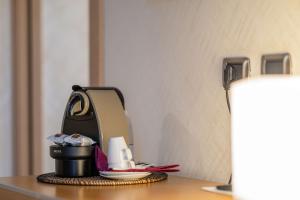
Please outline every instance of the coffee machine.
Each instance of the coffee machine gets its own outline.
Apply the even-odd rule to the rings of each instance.
[[[129,125],[127,117],[125,113],[125,108],[124,97],[119,89],[112,87],[81,87],[75,84],[72,88],[73,90],[68,101],[65,111],[62,124],[62,133],[69,135],[76,133],[92,138],[100,147],[104,153],[107,153],[108,143],[109,138],[123,136],[128,145],[133,143],[129,139]],[[77,147],[71,146],[64,146],[52,145],[50,148],[50,156],[55,159],[56,176],[69,177],[74,177],[91,176],[97,174],[94,161],[94,146],[81,146]]]

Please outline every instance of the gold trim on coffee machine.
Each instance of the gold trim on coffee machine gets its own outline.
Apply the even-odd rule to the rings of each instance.
[[[95,113],[100,129],[101,146],[103,151],[107,154],[108,141],[110,137],[114,137],[123,136],[126,142],[128,143],[128,122],[123,107],[119,98],[115,91],[111,90],[89,90],[86,92],[90,98],[95,111]]]

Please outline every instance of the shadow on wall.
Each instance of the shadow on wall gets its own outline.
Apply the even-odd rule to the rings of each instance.
[[[173,114],[168,114],[165,118],[163,122],[162,133],[163,133],[160,145],[159,153],[159,164],[180,164],[180,168],[181,172],[176,173],[176,175],[185,176],[191,177],[191,176],[195,177],[204,167],[202,162],[200,161],[201,159],[200,153],[201,149],[198,142],[188,130],[177,117]],[[195,146],[199,146],[198,150],[200,152],[194,152]],[[197,177],[200,178],[205,179],[205,177]],[[187,165],[184,163],[190,163]]]

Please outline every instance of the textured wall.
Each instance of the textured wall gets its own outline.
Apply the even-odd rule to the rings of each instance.
[[[0,0],[0,98],[1,96],[0,103],[0,176],[8,176],[12,175],[13,171],[13,160],[12,162],[13,150],[12,146],[13,144],[12,129],[12,125],[11,121],[12,117],[11,110],[12,102],[12,95],[11,88],[12,90],[11,77],[11,70],[12,66],[11,59],[11,20],[11,15],[10,11],[11,9],[10,0]]]
[[[221,181],[227,181],[230,174],[230,117],[226,107],[225,94],[222,86],[221,67],[223,56],[248,56],[251,60],[252,70],[251,75],[259,75],[260,60],[262,53],[283,52],[291,52],[293,65],[297,66],[300,61],[299,51],[300,41],[300,1],[248,0],[243,1],[235,0],[191,0],[187,1],[177,0],[105,0],[105,49],[105,72],[106,84],[119,87],[125,94],[127,108],[132,120],[137,158],[141,160],[160,163],[180,163],[183,169],[179,175]],[[298,73],[300,68],[294,68],[294,73]]]
[[[47,136],[55,133],[60,132],[63,115],[66,104],[71,91],[72,84],[88,85],[89,80],[88,51],[88,1],[84,0],[42,0],[42,27],[43,59],[42,75],[43,85],[43,120],[44,124],[43,133],[43,171],[46,172],[53,171],[54,167],[54,160],[49,155],[49,142],[45,141]]]

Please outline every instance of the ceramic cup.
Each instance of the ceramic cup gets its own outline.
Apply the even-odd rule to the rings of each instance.
[[[108,167],[112,169],[128,169],[135,168],[135,165],[132,159],[133,159],[131,151],[128,147],[123,137],[113,137],[109,139],[108,148]]]

